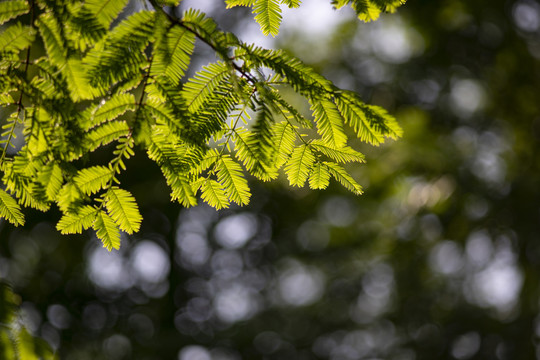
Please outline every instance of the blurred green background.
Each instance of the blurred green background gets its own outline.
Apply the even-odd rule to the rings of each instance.
[[[130,162],[122,182],[138,199],[144,219],[141,232],[123,240],[121,251],[108,253],[90,232],[82,236],[61,236],[54,227],[60,213],[27,212],[27,224],[22,230],[0,221],[0,275],[20,297],[22,316],[29,331],[47,341],[63,359],[167,359],[190,360],[287,359],[397,359],[540,359],[540,159],[538,155],[540,128],[540,2],[532,0],[411,0],[395,14],[387,14],[375,23],[359,23],[349,11],[333,11],[328,1],[304,0],[304,10],[287,11],[281,33],[275,40],[262,39],[249,11],[225,11],[221,0],[199,1],[224,29],[235,32],[247,41],[262,41],[264,46],[284,47],[342,87],[358,91],[366,102],[381,105],[397,117],[404,130],[404,138],[377,148],[355,143],[366,155],[368,164],[350,168],[366,191],[358,198],[336,186],[324,191],[288,188],[284,179],[272,184],[252,183],[253,194],[251,206],[216,212],[204,204],[187,210],[169,202],[169,192],[158,168],[140,152]],[[209,51],[199,51],[192,70],[208,61]],[[133,1],[132,10],[141,4]]]

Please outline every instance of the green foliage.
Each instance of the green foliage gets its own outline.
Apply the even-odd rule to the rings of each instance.
[[[110,181],[113,177],[113,172],[108,167],[102,166],[92,166],[94,167],[87,168],[80,170],[73,180],[80,190],[87,195],[91,195],[103,189]]]
[[[291,8],[298,8],[301,4],[301,0],[225,0],[228,8],[239,6],[253,7],[253,13],[256,14],[255,19],[259,24],[262,32],[266,35],[277,36],[282,18],[280,5],[285,5]],[[351,6],[355,11],[359,19],[367,22],[375,20],[380,16],[381,12],[395,12],[398,7],[404,4],[407,0],[331,0],[331,3],[338,9],[347,5]]]
[[[6,53],[11,52],[15,53],[24,49],[28,48],[31,44],[34,38],[35,31],[30,27],[18,23],[8,28],[2,33],[2,37],[0,37],[0,53]]]
[[[196,187],[201,189],[202,194],[201,195],[202,199],[206,201],[209,205],[217,209],[220,209],[228,207],[230,203],[226,193],[221,184],[215,180],[207,178],[203,179],[196,183]]]
[[[224,154],[216,165],[218,181],[224,188],[227,194],[228,198],[240,205],[245,205],[249,203],[250,196],[249,187],[247,181],[243,176],[243,171],[240,165],[229,156]]]
[[[65,0],[52,2],[3,1],[0,5],[0,21],[5,24],[0,35],[0,102],[2,118],[1,159],[2,180],[6,190],[0,189],[0,216],[15,225],[24,225],[24,218],[20,205],[46,211],[54,204],[63,213],[56,228],[63,234],[79,233],[92,227],[107,249],[118,249],[122,232],[131,234],[139,230],[142,219],[135,199],[131,193],[119,187],[118,175],[126,169],[126,161],[137,152],[144,152],[160,167],[171,192],[171,198],[184,206],[196,206],[198,197],[217,209],[229,207],[231,203],[246,205],[250,201],[249,175],[264,181],[277,179],[282,168],[292,186],[303,186],[307,181],[312,189],[326,189],[332,177],[353,193],[360,194],[361,188],[340,164],[364,161],[364,156],[348,145],[349,126],[361,140],[376,145],[402,134],[394,118],[378,107],[364,104],[354,93],[341,90],[302,62],[283,51],[267,50],[241,42],[232,34],[220,31],[214,21],[198,11],[190,10],[178,17],[161,6],[177,6],[180,1],[150,1],[153,8],[119,17],[128,0],[86,1],[82,4]],[[264,34],[277,35],[281,20],[281,6],[299,7],[299,0],[227,0],[227,6],[251,6]],[[350,3],[366,20],[378,11],[393,11],[400,1],[333,1],[337,8]],[[218,60],[205,66],[189,79],[186,75],[197,40],[213,49]],[[291,89],[311,103],[311,114],[303,114],[286,100],[281,92],[285,88]],[[113,148],[108,161],[96,164],[93,152],[106,146]],[[23,142],[14,141],[22,129]]]
[[[118,226],[114,221],[108,214],[103,211],[98,211],[95,219],[93,222],[93,227],[96,232],[97,237],[103,242],[103,246],[109,250],[115,249],[119,249],[120,245],[120,234]]]
[[[21,300],[19,296],[15,295],[12,291],[10,287],[3,282],[0,282],[0,359],[7,359],[42,360],[54,360],[58,358],[43,339],[32,337],[24,327],[22,323],[19,308]]]
[[[175,84],[179,83],[183,77],[190,63],[190,57],[194,49],[195,41],[195,35],[185,28],[178,26],[174,26],[166,32],[162,38],[157,40],[155,56],[151,70],[151,75],[155,77],[164,76],[169,78]]]
[[[273,36],[277,35],[282,18],[281,16],[281,12],[278,1],[270,0],[256,0],[253,5],[253,11],[256,15],[255,20],[260,24],[262,32],[266,35],[270,34]]]
[[[340,147],[347,143],[347,138],[343,131],[342,120],[340,115],[334,103],[325,99],[312,103],[312,109],[315,120],[317,124],[317,129],[323,140],[333,146]]]
[[[327,166],[322,163],[318,162],[313,165],[313,168],[309,177],[309,186],[313,189],[326,189],[329,184],[330,178],[330,174]]]
[[[404,4],[407,0],[332,0],[332,4],[338,9],[344,6],[349,5],[355,10],[359,19],[367,22],[375,20],[380,16],[381,12],[395,12],[398,7]]]
[[[128,0],[85,0],[85,6],[95,17],[98,22],[104,27],[108,28],[113,19],[115,19],[128,2]]]
[[[139,212],[138,207],[132,195],[126,190],[115,187],[111,187],[105,195],[105,205],[109,213],[112,218],[122,231],[131,234],[139,230],[142,218]]]
[[[0,216],[16,226],[20,225],[24,225],[24,217],[19,205],[11,196],[4,191],[5,190],[0,189]]]
[[[10,1],[4,1],[0,3],[0,25],[6,22],[11,19],[23,14],[27,13],[29,10],[28,3],[24,0],[14,0]]]
[[[97,211],[93,206],[85,205],[76,212],[67,212],[59,221],[57,225],[58,230],[63,234],[77,233],[81,233],[83,229],[87,229],[91,227],[96,219]]]
[[[226,63],[222,62],[217,63],[206,66],[193,77],[188,80],[183,88],[183,97],[189,111],[192,112],[196,112],[204,104],[215,95],[216,92],[220,90],[220,85],[224,85],[229,82],[230,70]]]
[[[309,175],[311,168],[315,161],[315,157],[310,148],[309,144],[302,144],[295,148],[289,160],[286,165],[285,170],[289,181],[291,185],[302,187],[307,179]]]

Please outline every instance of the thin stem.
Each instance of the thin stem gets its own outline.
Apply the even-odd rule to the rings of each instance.
[[[153,52],[149,62],[148,69],[146,73],[143,81],[143,85],[141,95],[138,102],[138,109],[142,106],[142,102],[143,102],[145,96],[145,92],[148,81],[148,80],[150,77],[151,68],[153,63]]]

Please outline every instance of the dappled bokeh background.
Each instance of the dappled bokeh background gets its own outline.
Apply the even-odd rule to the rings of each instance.
[[[375,149],[360,143],[354,144],[366,154],[368,164],[350,168],[366,191],[358,198],[336,186],[324,191],[287,188],[285,178],[274,184],[252,183],[253,193],[251,206],[216,212],[204,204],[187,210],[169,202],[168,190],[156,166],[141,152],[131,160],[122,182],[138,198],[144,218],[141,233],[123,240],[121,251],[107,252],[90,232],[82,236],[60,236],[53,226],[60,214],[30,212],[23,230],[0,223],[0,274],[22,298],[21,306],[28,329],[50,343],[64,359],[177,359],[181,360],[316,359],[348,360],[361,359],[540,359],[540,154],[540,2],[532,0],[416,0],[370,24],[359,23],[350,11],[333,11],[328,1],[305,0],[304,8],[285,12],[282,31],[276,39],[263,38],[249,11],[225,10],[221,0],[185,1],[181,5],[203,7],[224,29],[237,32],[241,39],[271,47],[284,47],[342,87],[358,91],[366,102],[381,105],[397,117],[404,130],[404,138]],[[201,43],[192,71],[209,61],[210,53]],[[142,6],[141,2],[132,1],[131,12]],[[291,99],[301,108],[306,105],[299,99]]]

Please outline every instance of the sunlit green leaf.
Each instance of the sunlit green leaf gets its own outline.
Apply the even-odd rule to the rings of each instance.
[[[25,221],[23,213],[21,211],[20,207],[14,199],[7,193],[2,189],[0,189],[0,217],[5,219],[11,223],[16,226],[23,225]]]

